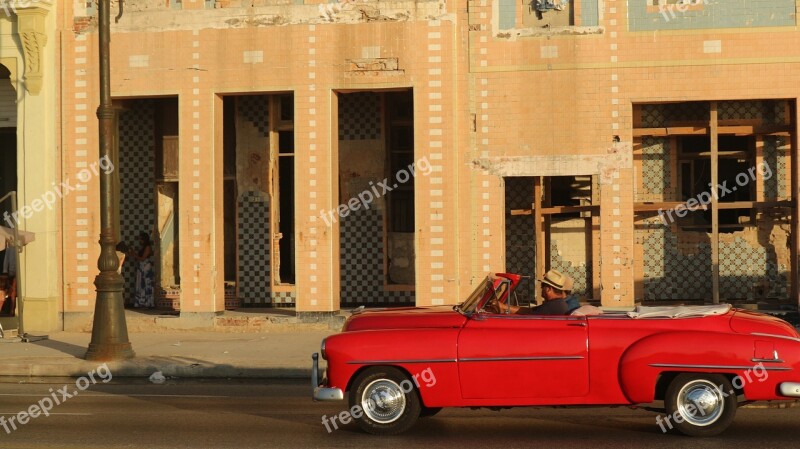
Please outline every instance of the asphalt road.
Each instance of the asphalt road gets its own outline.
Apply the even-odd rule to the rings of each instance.
[[[546,447],[569,448],[633,447],[662,448],[752,448],[795,447],[800,439],[800,407],[784,409],[740,409],[734,424],[721,437],[698,439],[663,433],[656,423],[654,413],[626,408],[540,409],[515,409],[499,411],[459,409],[445,410],[435,417],[422,419],[407,433],[392,437],[377,437],[364,434],[353,423],[329,433],[322,423],[323,415],[331,416],[345,409],[345,404],[311,402],[307,382],[271,381],[191,381],[169,380],[161,386],[147,382],[115,379],[108,383],[97,382],[80,392],[72,379],[49,379],[40,383],[0,383],[0,416],[4,417],[10,433],[0,424],[0,445],[3,449],[74,448],[340,448],[359,447],[382,448],[513,448]],[[9,421],[12,416],[40,402],[47,408],[47,398],[54,402],[48,416],[41,415],[13,429]]]

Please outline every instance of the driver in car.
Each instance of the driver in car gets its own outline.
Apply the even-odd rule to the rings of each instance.
[[[540,280],[542,295],[544,301],[540,306],[532,307],[510,306],[499,302],[495,300],[490,304],[490,308],[496,313],[505,313],[539,315],[567,315],[579,305],[576,296],[569,293],[573,284],[572,278],[556,270],[549,270],[544,277]]]

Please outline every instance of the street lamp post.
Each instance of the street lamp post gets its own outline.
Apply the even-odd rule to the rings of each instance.
[[[134,357],[134,352],[128,338],[122,293],[124,281],[118,270],[119,260],[116,254],[117,226],[113,216],[113,206],[118,200],[115,195],[113,176],[118,176],[118,171],[100,171],[101,232],[99,241],[101,248],[98,264],[100,272],[94,281],[97,293],[91,341],[85,356],[86,360],[120,360]],[[99,127],[100,159],[115,160],[114,133],[115,111],[112,107],[110,89],[110,0],[100,0],[99,4],[100,102],[97,112]]]

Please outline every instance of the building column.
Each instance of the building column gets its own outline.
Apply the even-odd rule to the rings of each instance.
[[[22,91],[22,99],[18,105],[18,120],[17,135],[18,207],[19,229],[36,233],[36,240],[24,248],[18,270],[23,272],[22,289],[24,304],[24,326],[26,331],[48,331],[60,329],[59,318],[61,290],[59,280],[60,254],[58,219],[59,201],[53,186],[59,182],[60,154],[56,139],[55,100],[56,61],[54,55],[55,44],[46,44],[54,41],[55,17],[48,13],[49,2],[36,2],[25,8],[17,7],[17,29],[24,51],[24,70],[19,74],[18,92]]]

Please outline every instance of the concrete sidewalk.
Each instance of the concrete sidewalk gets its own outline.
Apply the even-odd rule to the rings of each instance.
[[[310,378],[312,352],[319,352],[321,339],[337,331],[314,328],[304,329],[288,328],[269,332],[244,333],[168,331],[158,330],[150,332],[128,334],[136,357],[127,361],[107,362],[114,377],[149,377],[159,370],[165,377],[196,378]],[[0,339],[0,382],[10,380],[14,377],[80,377],[97,368],[103,362],[85,361],[83,357],[91,340],[91,333],[58,332],[49,334],[47,339],[23,343],[16,339]]]

